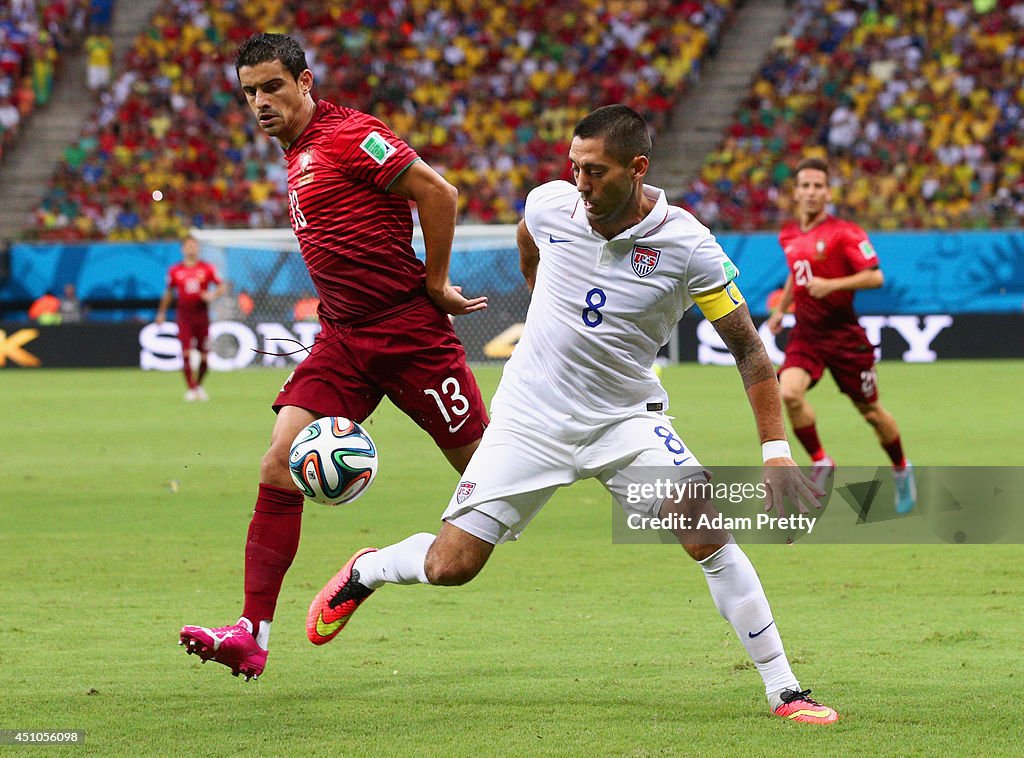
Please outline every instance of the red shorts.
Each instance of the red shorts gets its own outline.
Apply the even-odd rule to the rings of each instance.
[[[193,313],[179,314],[177,319],[178,329],[178,338],[181,343],[183,355],[187,358],[188,351],[194,346],[202,352],[207,352],[208,348],[207,344],[209,327],[209,316],[207,312]]]
[[[460,448],[479,439],[489,419],[478,385],[467,364],[465,352],[448,317],[424,296],[381,320],[365,325],[346,325],[323,323],[312,349],[290,376],[273,404],[275,412],[284,406],[298,406],[322,416],[343,416],[362,423],[373,411],[385,395],[430,435],[440,449]]]
[[[785,349],[785,359],[778,374],[791,367],[801,368],[810,374],[812,387],[818,382],[827,368],[842,392],[846,394],[855,402],[875,402],[878,398],[877,378],[875,368],[874,347],[862,331],[834,332],[824,337],[805,336],[794,330],[791,334]]]

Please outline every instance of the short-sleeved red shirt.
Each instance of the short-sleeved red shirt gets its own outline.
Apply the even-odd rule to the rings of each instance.
[[[857,224],[828,216],[825,221],[804,233],[797,222],[788,222],[780,232],[779,237],[793,281],[793,294],[798,330],[822,333],[858,325],[857,317],[853,307],[854,291],[837,291],[819,300],[807,293],[807,285],[812,277],[833,278],[848,276],[860,271],[878,267],[879,263],[876,253],[866,233]]]
[[[320,100],[311,123],[286,150],[291,224],[320,300],[319,316],[338,322],[358,321],[403,304],[425,292],[425,269],[412,248],[412,214],[408,200],[386,190],[394,180],[419,156],[378,119],[365,113]]]
[[[168,271],[168,287],[175,288],[178,318],[207,312],[207,304],[202,298],[202,294],[208,289],[211,284],[215,286],[221,284],[221,280],[215,267],[204,261],[199,261],[193,266],[188,266],[183,263],[174,264]]]

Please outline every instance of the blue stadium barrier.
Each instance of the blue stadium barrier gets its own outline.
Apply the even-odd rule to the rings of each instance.
[[[857,311],[862,313],[915,314],[938,313],[1024,313],[1024,230],[1006,231],[884,232],[869,233],[887,281],[880,290],[858,292],[856,300]],[[742,273],[738,281],[754,315],[768,315],[766,303],[769,295],[784,284],[787,273],[783,256],[775,234],[722,234],[718,239]]]
[[[1024,230],[1006,231],[876,232],[871,235],[887,280],[883,289],[858,293],[857,306],[860,313],[897,314],[959,313],[1024,313]],[[0,318],[16,320],[25,314],[16,309],[49,290],[59,295],[65,283],[75,283],[82,301],[134,301],[158,299],[163,291],[166,269],[181,258],[177,242],[151,242],[147,243],[12,244],[8,265],[10,276],[0,283]],[[233,249],[208,257],[239,290],[282,296],[299,294],[311,288],[300,258],[296,254],[260,252]],[[721,234],[720,241],[741,271],[739,283],[755,316],[767,315],[767,297],[784,283],[787,270],[774,234]],[[522,286],[515,251],[506,245],[453,255],[452,278],[479,294],[503,294]],[[152,312],[133,308],[92,313],[93,319],[115,321],[147,318]]]

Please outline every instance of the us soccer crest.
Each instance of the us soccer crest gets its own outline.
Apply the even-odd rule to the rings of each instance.
[[[475,489],[476,483],[464,480],[459,483],[456,493],[456,500],[458,504],[462,504],[472,493]]]
[[[651,273],[657,266],[660,256],[660,250],[647,247],[638,246],[634,246],[631,257],[631,264],[634,271],[639,277],[645,277]]]

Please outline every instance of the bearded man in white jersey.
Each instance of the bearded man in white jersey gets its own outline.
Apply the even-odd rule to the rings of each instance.
[[[707,228],[684,210],[667,204],[663,190],[644,185],[652,143],[644,119],[624,105],[611,105],[596,110],[577,124],[568,154],[576,184],[557,180],[536,188],[529,195],[517,235],[522,271],[533,293],[524,333],[505,369],[492,403],[492,420],[448,506],[438,535],[418,534],[384,549],[365,548],[356,553],[314,599],[307,618],[307,635],[315,645],[333,640],[365,599],[383,584],[463,585],[478,574],[498,542],[516,538],[557,489],[584,478],[597,478],[626,511],[664,517],[684,515],[697,524],[699,515],[716,512],[698,488],[683,488],[679,497],[640,503],[626,496],[629,484],[649,478],[651,470],[679,470],[677,482],[707,475],[665,414],[669,399],[651,368],[658,351],[687,309],[695,303],[714,326],[736,360],[753,413],[762,447],[768,503],[781,517],[787,497],[805,514],[820,495],[794,464],[787,444],[777,378],[734,280],[738,272]],[[735,630],[762,677],[772,713],[794,721],[824,724],[838,720],[835,710],[811,700],[793,675],[759,578],[746,556],[726,530],[678,530],[677,539],[703,570],[716,607]]]

